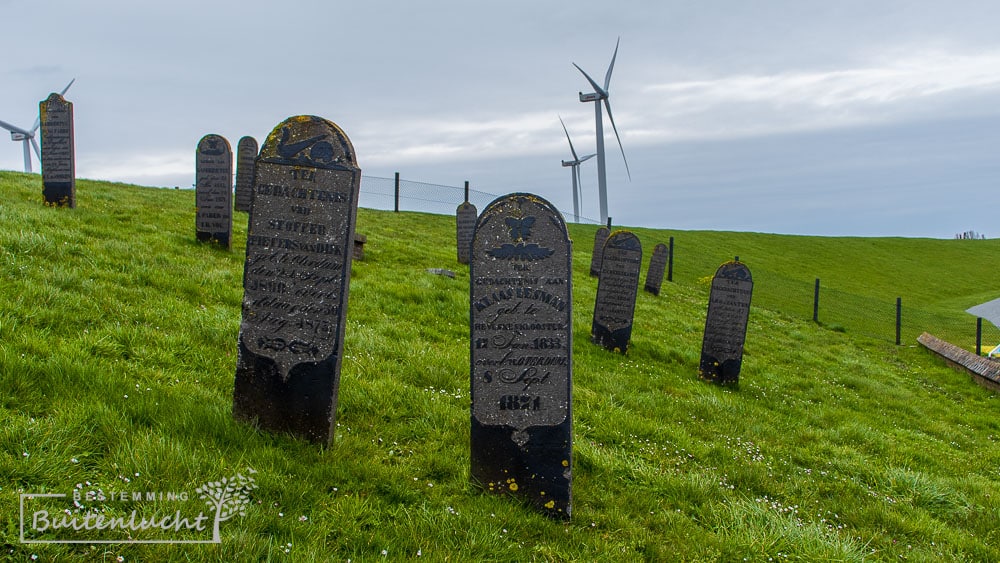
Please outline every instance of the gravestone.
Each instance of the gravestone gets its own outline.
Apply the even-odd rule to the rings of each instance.
[[[748,268],[737,260],[721,264],[712,282],[699,369],[700,378],[722,384],[737,384],[741,366],[753,285],[751,274]]]
[[[365,257],[364,245],[367,243],[367,236],[361,233],[354,232],[353,259],[359,261],[363,261]]]
[[[43,184],[43,201],[45,205],[75,207],[75,162],[73,105],[57,93],[53,93],[39,104],[39,119],[41,135],[41,144],[40,155]]]
[[[647,274],[644,286],[644,290],[657,296],[659,296],[667,263],[668,255],[668,249],[665,244],[661,243],[655,246],[648,267]]]
[[[257,140],[250,136],[244,136],[238,141],[237,156],[237,168],[235,184],[235,210],[249,212],[251,209],[255,160],[259,150]]]
[[[466,201],[459,205],[456,211],[456,234],[458,262],[464,264],[469,264],[470,245],[472,240],[477,218],[477,209],[471,202]]]
[[[534,195],[519,193],[499,198],[486,207],[477,222],[471,246],[470,262],[471,380],[471,480],[491,493],[515,495],[553,518],[569,519],[571,512],[572,425],[571,408],[572,334],[571,242],[562,215],[550,203]]]
[[[600,227],[595,234],[594,244],[590,268],[590,275],[595,277],[600,275],[604,245],[610,234],[610,229],[606,227]]]
[[[198,241],[213,241],[227,249],[231,247],[232,218],[232,154],[228,141],[220,135],[208,134],[199,141],[196,152],[196,236]]]
[[[336,124],[315,116],[298,116],[287,119],[275,127],[264,142],[256,163],[253,204],[248,228],[241,325],[234,395],[234,417],[244,420],[256,420],[266,430],[290,433],[323,444],[331,444],[336,412],[357,207],[361,175],[351,141]]]
[[[592,324],[592,342],[612,351],[619,350],[625,355],[631,336],[635,304],[637,295],[642,256],[641,242],[631,231],[620,230],[611,234],[605,242]]]

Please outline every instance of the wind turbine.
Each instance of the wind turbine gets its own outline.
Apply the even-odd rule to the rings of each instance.
[[[564,123],[560,115],[559,119],[563,128],[574,159],[570,161],[562,160],[562,167],[571,167],[573,183],[574,222],[579,222],[580,206],[580,201],[582,201],[582,180],[580,180],[580,174],[579,165],[595,156],[596,154],[587,155],[582,158],[578,157]]]
[[[26,173],[32,173],[31,152],[32,147],[40,163],[41,159],[39,146],[35,139],[35,135],[40,126],[40,116],[36,118],[32,128],[28,130],[23,129],[0,120],[0,126],[10,132],[12,141],[19,141],[23,143],[24,165],[24,169]],[[75,77],[60,93],[60,96],[64,95],[75,81]]]
[[[609,85],[620,41],[619,36],[612,59],[607,71],[603,87],[595,81],[575,63],[572,64],[581,72],[595,90],[591,93],[578,92],[580,102],[594,102],[595,112],[597,144],[597,155],[600,207],[601,220],[602,224],[606,224],[608,215],[607,202],[606,163],[604,145],[603,123],[601,105],[602,100],[606,109],[620,147],[627,173],[630,180],[630,173],[621,142],[613,117],[609,100]]]

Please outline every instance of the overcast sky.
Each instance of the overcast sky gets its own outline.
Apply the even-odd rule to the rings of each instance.
[[[999,237],[1000,137],[1000,3],[987,1],[767,0],[572,1],[262,1],[0,0],[5,37],[0,58],[0,119],[27,129],[37,116],[38,102],[77,78],[65,98],[74,103],[77,176],[157,186],[190,186],[194,180],[194,148],[203,134],[222,134],[234,145],[243,134],[262,140],[277,123],[294,114],[316,114],[338,123],[353,141],[364,174],[459,186],[468,179],[474,189],[499,194],[524,190],[546,197],[565,212],[572,210],[571,175],[559,162],[571,157],[558,117],[564,118],[579,154],[595,152],[594,105],[578,102],[578,91],[590,89],[573,61],[601,82],[619,36],[622,40],[610,85],[611,103],[631,172],[630,182],[605,115],[610,213],[616,225],[829,235],[950,237],[966,229]],[[596,158],[583,164],[583,216],[599,218]],[[0,169],[23,170],[22,148],[4,133],[0,140]]]

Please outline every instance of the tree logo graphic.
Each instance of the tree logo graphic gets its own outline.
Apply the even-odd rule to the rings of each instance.
[[[239,473],[229,478],[224,478],[220,481],[209,482],[195,489],[201,498],[205,500],[206,505],[214,509],[215,513],[213,532],[213,543],[221,543],[220,534],[220,523],[237,515],[244,516],[246,506],[250,501],[250,491],[257,488],[254,478]],[[248,469],[251,475],[257,472],[252,469]]]

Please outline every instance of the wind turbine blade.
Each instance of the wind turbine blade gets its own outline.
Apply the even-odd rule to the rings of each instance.
[[[571,150],[574,160],[578,160],[578,158],[572,143],[566,127],[563,121],[559,115],[560,124],[561,123],[563,128]]]
[[[33,136],[30,132],[5,122],[0,121],[0,126],[9,131],[12,132],[20,133],[27,136]]]
[[[74,77],[60,93],[60,96],[63,96],[70,87],[75,81]]]
[[[607,96],[607,92],[603,89],[581,68],[575,63],[572,63],[585,77],[592,86],[595,92],[603,96]]]
[[[578,197],[580,213],[582,214],[583,210],[583,205],[582,182],[582,177],[579,164],[575,168],[575,172],[577,176],[577,185]]]
[[[41,158],[39,145],[37,143],[34,137],[32,136],[33,137],[29,137],[30,142],[38,158],[39,162],[41,162]]]
[[[629,169],[622,144],[613,117],[609,101],[607,98],[604,101],[606,109],[617,139],[619,144],[622,156],[625,163],[627,173],[630,181],[631,178]]]
[[[620,42],[620,36],[616,43],[616,47],[610,64],[607,71],[604,84],[604,91],[607,92],[609,88],[610,81]]]
[[[33,138],[36,131],[39,129],[40,125],[40,114],[36,119],[31,130],[29,134],[29,136]]]
[[[588,155],[587,155],[580,159],[579,160],[580,163],[584,162],[597,155],[596,154],[596,153]]]

